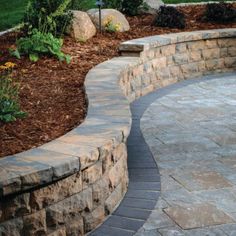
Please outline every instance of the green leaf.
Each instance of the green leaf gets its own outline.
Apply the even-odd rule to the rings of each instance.
[[[29,54],[30,61],[35,62],[36,62],[40,59],[39,58],[38,54],[34,53],[30,53],[32,54]]]
[[[14,56],[18,59],[22,58],[21,57],[19,52],[18,49],[14,50],[13,49],[9,49],[10,55],[13,56]]]

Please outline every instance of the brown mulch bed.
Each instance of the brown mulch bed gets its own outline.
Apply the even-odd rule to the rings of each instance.
[[[14,44],[16,37],[16,33],[10,33],[7,35],[0,37],[0,64],[9,61],[16,63],[17,66],[13,73],[13,77],[20,83],[20,100],[22,110],[28,113],[27,118],[12,123],[4,124],[0,122],[0,157],[17,153],[41,145],[62,135],[80,124],[85,119],[87,104],[83,84],[86,73],[94,66],[108,59],[118,55],[117,48],[120,42],[136,38],[173,32],[188,31],[207,29],[236,27],[236,23],[224,25],[200,22],[198,19],[203,12],[204,6],[192,6],[190,7],[180,7],[181,11],[186,15],[187,21],[187,27],[183,30],[154,27],[152,24],[154,17],[151,15],[144,15],[136,17],[128,18],[132,29],[129,32],[112,34],[106,33],[98,34],[93,38],[85,43],[76,42],[69,38],[65,38],[63,51],[72,55],[72,62],[68,65],[51,58],[42,58],[36,63],[32,63],[26,58],[18,60],[9,56],[8,48]]]

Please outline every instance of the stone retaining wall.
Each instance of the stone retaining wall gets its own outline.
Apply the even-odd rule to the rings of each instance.
[[[209,73],[222,72],[236,70],[236,29],[204,31],[164,35],[132,40],[121,44],[120,51],[123,57],[114,58],[97,66],[89,72],[86,78],[86,90],[89,102],[88,113],[84,123],[67,134],[45,145],[16,155],[0,159],[0,235],[6,236],[17,235],[62,235],[81,235],[92,230],[103,221],[106,216],[111,213],[123,197],[127,189],[128,178],[127,169],[127,158],[126,141],[130,131],[131,117],[129,103],[139,97],[159,88],[181,80],[198,76]]]

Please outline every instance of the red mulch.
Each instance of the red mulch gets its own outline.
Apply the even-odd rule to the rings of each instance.
[[[28,112],[28,117],[24,119],[11,123],[6,124],[0,123],[0,157],[17,153],[41,145],[62,135],[80,124],[85,119],[87,106],[83,84],[86,73],[94,66],[108,59],[118,55],[117,48],[120,42],[131,39],[160,34],[183,31],[183,30],[155,27],[152,24],[154,18],[151,14],[128,18],[132,29],[128,32],[111,34],[107,33],[102,34],[98,34],[93,38],[85,43],[75,42],[70,37],[65,38],[63,51],[72,55],[72,60],[71,64],[62,63],[53,58],[42,58],[36,63],[32,63],[26,58],[18,60],[8,55],[8,48],[13,45],[17,36],[14,32],[0,38],[0,64],[10,61],[16,63],[17,66],[13,73],[13,77],[20,83],[20,101],[22,110]],[[187,20],[187,26],[184,31],[189,31],[207,29],[236,27],[236,23],[232,24],[224,25],[201,22],[199,19],[205,6],[180,7],[186,16]]]

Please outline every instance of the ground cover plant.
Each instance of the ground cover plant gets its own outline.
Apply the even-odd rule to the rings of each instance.
[[[27,115],[26,114],[25,112],[21,111],[18,97],[19,91],[19,86],[16,82],[15,84],[13,79],[11,76],[11,72],[12,70],[15,66],[15,64],[10,62],[6,62],[4,65],[0,65],[0,123],[1,121],[5,123],[14,121],[18,118],[23,118]]]
[[[68,63],[70,63],[70,56],[63,53],[61,50],[63,43],[63,39],[54,37],[51,33],[44,33],[40,31],[37,29],[33,29],[29,36],[23,37],[17,40],[16,43],[16,47],[18,47],[14,50],[11,50],[11,54],[15,56],[20,60],[22,55],[28,55],[30,60],[34,62],[38,61],[40,56],[43,55],[51,55],[59,59],[60,61],[64,61],[64,60]]]
[[[203,15],[203,20],[206,21],[212,22],[223,23],[236,22],[236,8],[234,8],[232,4],[227,3],[223,2],[219,2],[221,3],[215,3],[207,4],[206,9]]]
[[[177,28],[181,29],[185,28],[185,18],[184,14],[174,7],[168,6],[161,6],[157,13],[156,20],[155,18],[154,25],[162,27]]]
[[[23,119],[17,119],[15,122],[6,124],[0,121],[0,137],[1,143],[0,156],[4,156],[20,152],[40,145],[56,138],[62,135],[81,123],[84,119],[86,115],[87,102],[85,94],[84,83],[85,76],[90,69],[99,63],[111,58],[119,55],[117,49],[119,44],[124,41],[136,38],[173,32],[177,32],[221,28],[226,28],[225,24],[199,21],[205,10],[205,6],[192,6],[190,7],[178,7],[177,9],[185,15],[186,25],[184,29],[160,27],[154,26],[153,23],[155,16],[146,14],[127,18],[131,27],[130,31],[122,33],[117,32],[113,33],[104,32],[95,36],[86,42],[77,42],[66,35],[62,49],[65,54],[71,54],[71,63],[67,64],[58,60],[54,57],[49,57],[43,54],[41,59],[36,62],[31,62],[27,57],[23,56],[21,60],[11,56],[8,49],[15,46],[16,39],[24,36],[20,33],[10,33],[0,37],[0,66],[9,61],[17,64],[17,68],[12,72],[12,76],[19,85],[19,98],[21,110],[29,114]],[[226,27],[236,27],[236,23],[229,23]]]

